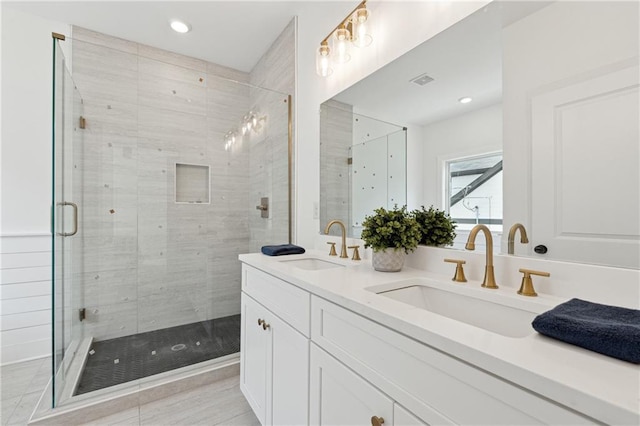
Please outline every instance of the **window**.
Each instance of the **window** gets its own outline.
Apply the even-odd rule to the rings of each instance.
[[[446,162],[447,185],[446,192],[447,209],[450,215],[458,224],[460,230],[469,229],[476,224],[485,224],[493,231],[501,231],[503,215],[502,190],[502,153],[493,153],[487,155],[450,160]]]

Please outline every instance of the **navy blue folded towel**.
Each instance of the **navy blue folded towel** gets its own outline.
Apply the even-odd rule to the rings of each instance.
[[[540,333],[599,353],[634,363],[640,363],[640,310],[604,305],[574,298],[536,317],[532,324],[534,329]]]
[[[301,254],[305,253],[305,249],[299,246],[291,244],[283,244],[281,245],[267,245],[262,247],[261,250],[263,254],[271,256],[275,256],[295,254]]]

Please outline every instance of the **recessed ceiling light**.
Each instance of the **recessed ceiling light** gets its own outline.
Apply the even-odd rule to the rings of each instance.
[[[184,22],[176,20],[174,20],[170,22],[170,24],[171,28],[175,31],[179,33],[186,33],[190,31],[192,27],[188,24]]]
[[[463,97],[458,100],[458,101],[463,104],[470,103],[472,100],[472,98],[468,97]]]

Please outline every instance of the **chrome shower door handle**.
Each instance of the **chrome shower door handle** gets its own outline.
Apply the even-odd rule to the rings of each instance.
[[[67,201],[58,203],[58,205],[63,207],[67,206],[71,206],[73,209],[73,228],[72,232],[59,232],[58,235],[65,237],[72,236],[76,234],[78,230],[78,208],[76,204],[72,202],[65,202]]]

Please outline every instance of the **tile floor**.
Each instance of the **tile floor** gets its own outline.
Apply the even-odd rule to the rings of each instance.
[[[183,392],[127,410],[87,423],[89,425],[208,425],[259,426],[259,423],[239,389],[239,375],[215,383]],[[0,417],[1,425],[26,425],[29,418],[49,379],[50,371],[50,359],[46,358],[0,367],[1,412]]]
[[[0,367],[0,394],[1,404],[0,421],[2,426],[9,425],[26,425],[41,395],[49,380],[51,373],[51,358],[40,359],[23,362]]]
[[[230,316],[203,321],[111,339],[93,342],[88,358],[75,394],[78,395],[186,366],[240,352],[240,314]]]

